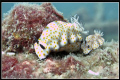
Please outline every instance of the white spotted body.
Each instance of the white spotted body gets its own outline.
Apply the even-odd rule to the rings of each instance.
[[[83,39],[81,33],[87,34],[88,32],[89,31],[84,31],[84,29],[82,25],[82,24],[79,23],[78,20],[79,17],[76,18],[76,14],[75,16],[71,18],[71,23],[64,22],[60,21],[54,21],[48,24],[44,29],[41,35],[38,40],[38,42],[35,42],[34,46],[35,50],[36,53],[40,60],[46,58],[47,54],[48,56],[51,51],[57,52],[60,51],[64,51],[71,52],[80,50],[81,46],[81,42]],[[83,51],[88,48],[85,47],[87,46],[84,42],[82,45],[83,53],[87,53]],[[89,41],[89,37],[85,40],[89,43],[90,39]],[[102,38],[98,39],[98,41],[102,40],[100,39]],[[90,43],[90,45],[92,45],[91,42]],[[90,49],[90,50],[91,51],[93,48]],[[97,34],[96,32],[96,34],[95,37]],[[102,45],[102,42],[101,43]]]
[[[82,50],[83,48],[83,53],[86,54],[87,54],[93,49],[95,49],[102,45],[103,45],[104,41],[104,38],[102,38],[103,34],[103,31],[102,33],[99,31],[94,30],[95,35],[94,33],[94,35],[90,35],[86,37],[86,41],[81,45]]]
[[[34,45],[35,51],[39,58],[40,59],[44,59],[50,52],[51,51],[62,51],[64,50],[68,52],[72,52],[80,49],[80,47],[82,39],[81,33],[86,33],[84,34],[88,33],[88,31],[84,31],[84,29],[80,23],[77,22],[79,21],[77,21],[79,17],[76,20],[76,16],[75,16],[71,18],[71,22],[73,23],[68,23],[60,21],[55,21],[50,23],[44,28],[43,32],[38,40],[38,44],[37,41]],[[45,49],[42,48],[43,45]]]

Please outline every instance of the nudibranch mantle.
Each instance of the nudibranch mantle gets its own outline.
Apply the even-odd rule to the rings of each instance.
[[[104,33],[96,30],[94,30],[95,35],[94,33],[94,35],[90,35],[86,37],[86,41],[82,43],[81,48],[82,50],[83,48],[83,53],[86,54],[87,54],[93,49],[95,49],[102,45],[103,45],[104,41],[104,38],[102,38],[103,34]]]
[[[73,17],[71,17],[71,23],[64,22],[62,21],[54,21],[48,24],[44,29],[40,37],[39,36],[38,42],[37,40],[34,44],[35,51],[40,60],[46,58],[47,54],[48,56],[51,51],[57,52],[60,51],[64,51],[71,52],[80,50],[80,48],[82,47],[83,50],[84,48],[83,53],[87,54],[88,53],[84,52],[86,48],[87,45],[85,43],[82,44],[82,41],[83,43],[83,39],[81,33],[86,34],[88,34],[89,31],[84,31],[84,28],[81,23],[78,22],[79,17],[76,17],[76,15]],[[95,36],[98,35],[102,36],[102,33],[94,31],[95,32]],[[86,40],[89,44],[89,38],[90,37],[86,38]],[[100,40],[103,38],[101,38],[97,40],[102,42],[101,43],[101,45],[103,40]],[[94,48],[89,49],[91,50]],[[81,46],[81,45],[81,44],[83,45]],[[89,50],[88,52],[90,52]]]

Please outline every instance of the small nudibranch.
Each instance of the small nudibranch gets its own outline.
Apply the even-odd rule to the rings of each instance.
[[[51,51],[55,51],[55,52],[59,51],[63,51],[63,50],[68,52],[72,52],[80,49],[81,41],[83,40],[81,34],[81,33],[86,34],[88,33],[88,31],[84,31],[84,29],[81,23],[78,22],[79,17],[76,18],[76,14],[75,16],[71,18],[71,23],[69,23],[61,21],[54,21],[48,24],[44,29],[41,35],[38,40],[39,41],[36,41],[34,45],[35,51],[40,60],[46,58],[46,57]]]
[[[83,53],[86,54],[87,54],[92,50],[97,48],[102,45],[103,45],[104,41],[104,38],[102,38],[103,34],[104,33],[96,30],[94,30],[95,35],[94,33],[94,35],[90,35],[86,37],[86,41],[82,43],[81,48],[83,49]]]

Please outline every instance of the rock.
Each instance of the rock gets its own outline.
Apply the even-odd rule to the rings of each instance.
[[[7,52],[25,52],[26,50],[26,53],[32,53],[34,52],[33,47],[34,42],[35,42],[33,38],[34,36],[38,38],[41,34],[45,26],[49,23],[56,20],[66,21],[63,17],[61,13],[56,10],[52,5],[51,3],[44,3],[40,5],[34,4],[24,3],[20,3],[22,4],[16,4],[12,10],[11,8],[11,11],[5,15],[3,20],[2,23],[2,43],[3,47],[2,49],[3,51],[7,50]]]

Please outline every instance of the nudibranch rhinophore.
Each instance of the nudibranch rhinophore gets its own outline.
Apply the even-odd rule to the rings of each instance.
[[[94,35],[90,35],[86,37],[86,40],[82,43],[81,48],[83,49],[83,53],[86,54],[87,54],[93,49],[95,49],[102,45],[103,45],[104,41],[104,38],[102,38],[103,34],[104,33],[96,30],[94,30],[95,35],[94,33]]]
[[[81,41],[83,42],[82,39],[83,41],[81,34],[81,33],[86,34],[88,33],[88,31],[84,31],[84,29],[81,23],[78,22],[79,17],[76,17],[76,14],[75,16],[71,18],[71,23],[69,23],[61,21],[54,21],[48,24],[44,29],[41,35],[38,40],[38,42],[35,42],[34,46],[36,54],[37,54],[40,60],[46,58],[46,57],[50,52],[51,51],[63,51],[63,50],[68,52],[72,52],[80,49]]]
[[[95,31],[94,30],[95,34],[95,35],[91,36],[93,37],[89,36],[86,39],[87,44],[86,42],[82,43],[83,42],[82,34],[80,33],[87,34],[88,34],[89,31],[85,31],[83,26],[82,24],[78,22],[79,17],[76,17],[76,15],[73,17],[71,17],[71,23],[69,23],[61,21],[54,21],[48,24],[44,29],[41,35],[37,41],[36,39],[36,42],[34,44],[35,51],[40,60],[46,58],[47,54],[48,56],[51,51],[57,52],[60,51],[64,51],[71,52],[80,50],[81,46],[83,50],[84,55],[85,53],[86,55],[88,51],[88,54],[91,50],[96,48],[103,44],[104,40],[101,36],[103,35],[102,33]],[[89,51],[88,45],[89,44],[90,49]],[[93,38],[94,37],[96,38]],[[96,40],[93,40],[94,39]],[[82,47],[81,45],[82,44]]]

